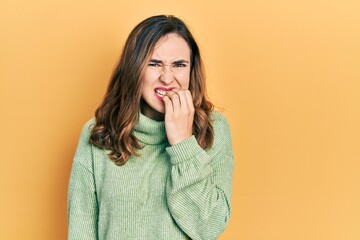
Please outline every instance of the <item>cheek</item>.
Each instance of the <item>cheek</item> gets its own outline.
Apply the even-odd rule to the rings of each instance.
[[[188,89],[189,87],[190,78],[190,74],[187,72],[179,74],[178,74],[176,78],[177,78],[178,82],[181,86],[182,89]]]
[[[154,71],[150,71],[150,70],[145,72],[143,80],[145,85],[149,85],[155,82],[159,77],[159,73]]]

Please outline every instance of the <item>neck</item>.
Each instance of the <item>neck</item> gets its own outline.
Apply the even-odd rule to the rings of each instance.
[[[166,134],[165,125],[164,121],[157,121],[148,117],[145,115],[140,111],[139,114],[138,123],[134,126],[133,133],[136,138],[141,142],[147,144],[153,145],[167,143],[167,139]]]
[[[153,120],[158,121],[164,121],[165,115],[164,113],[159,112],[152,108],[144,101],[142,101],[141,108],[141,113],[147,117]]]

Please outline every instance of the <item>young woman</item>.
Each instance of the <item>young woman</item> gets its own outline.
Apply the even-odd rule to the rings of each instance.
[[[135,27],[126,41],[119,63],[114,72],[103,101],[96,111],[95,116],[83,128],[73,163],[69,186],[68,205],[68,221],[69,239],[103,240],[122,239],[172,239],[215,239],[222,233],[228,222],[231,212],[230,204],[233,168],[233,156],[229,126],[224,116],[213,110],[213,105],[206,99],[205,77],[198,46],[188,28],[181,20],[173,16],[161,16],[149,17]]]

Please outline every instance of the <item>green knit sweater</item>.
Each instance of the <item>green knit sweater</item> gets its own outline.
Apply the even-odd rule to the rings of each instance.
[[[133,133],[144,147],[138,151],[142,157],[131,157],[124,166],[117,166],[107,158],[106,151],[89,144],[89,136],[91,127],[94,122],[92,118],[83,128],[73,162],[69,185],[68,202],[68,239],[101,240],[121,240],[144,239],[148,240],[209,239],[216,239],[223,231],[227,224],[231,213],[230,200],[231,196],[233,165],[233,156],[229,126],[224,116],[215,111],[212,115],[215,137],[213,147],[209,150],[204,151],[193,136],[171,147],[167,141],[164,122],[154,121],[141,114]]]

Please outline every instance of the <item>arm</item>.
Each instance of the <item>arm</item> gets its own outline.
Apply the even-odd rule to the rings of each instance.
[[[170,180],[168,183],[167,192],[168,203],[171,214],[181,229],[192,239],[216,239],[223,231],[227,225],[231,212],[230,200],[231,196],[233,165],[234,164],[229,127],[223,116],[214,126],[215,130],[215,139],[213,147],[210,151],[206,152],[199,146],[194,136],[168,148],[167,149],[172,165]]]
[[[68,193],[68,240],[76,239],[93,240],[97,239],[97,227],[98,209],[92,164],[92,155],[91,146],[89,142],[89,131],[90,121],[84,127],[81,134],[79,142],[74,159],[71,172]]]

